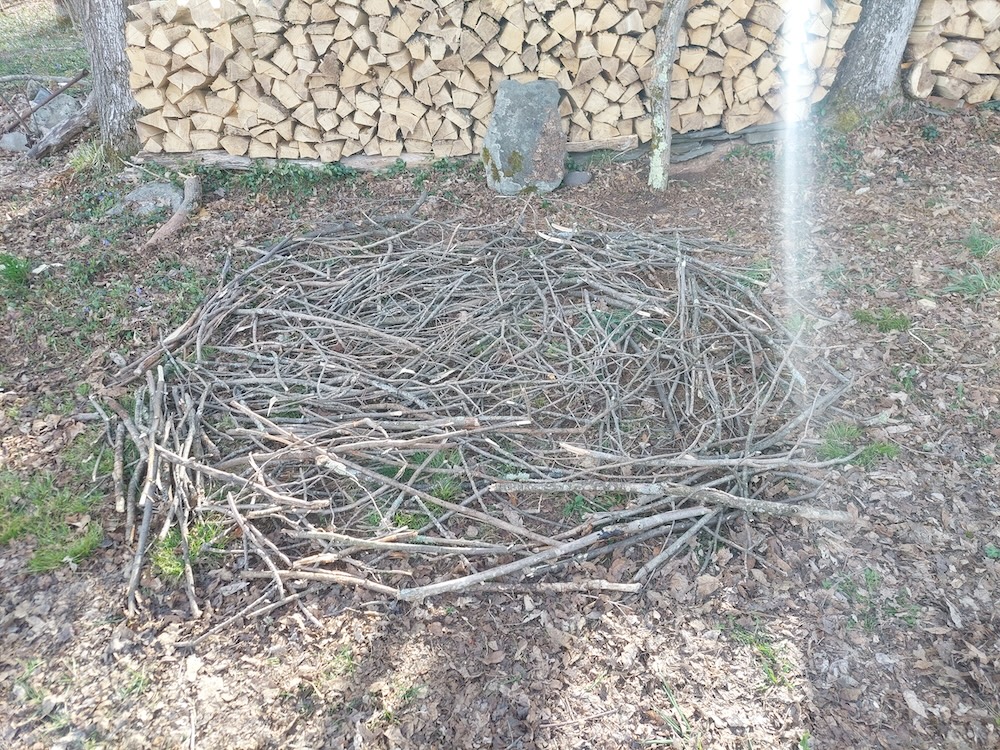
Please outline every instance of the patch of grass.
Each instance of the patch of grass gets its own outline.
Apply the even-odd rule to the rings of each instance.
[[[831,424],[824,430],[822,443],[817,452],[818,458],[823,461],[835,460],[845,458],[856,450],[856,443],[861,439],[861,431],[856,425],[840,422]]]
[[[884,307],[876,311],[861,309],[852,312],[852,318],[860,323],[875,326],[878,331],[884,333],[895,331],[907,331],[911,325],[911,321],[906,315],[887,307]]]
[[[138,670],[128,669],[128,677],[125,683],[119,690],[119,696],[124,699],[139,696],[146,692],[151,683],[151,679],[145,670]]]
[[[400,700],[404,703],[407,703],[421,696],[425,691],[426,686],[422,685],[413,685],[403,690],[400,696]]]
[[[968,298],[976,298],[1000,291],[1000,275],[994,274],[986,274],[978,264],[971,264],[965,272],[956,271],[952,269],[944,270],[951,282],[941,290],[945,293],[957,293]]]
[[[72,467],[76,473],[82,477],[110,477],[113,471],[114,463],[114,456],[111,450],[105,447],[103,434],[97,427],[79,434],[62,452],[62,457],[67,466]]]
[[[1000,244],[1000,240],[983,232],[979,227],[973,226],[963,242],[965,246],[973,257],[979,259],[983,259],[995,250]]]
[[[613,496],[607,496],[603,495],[596,498],[587,498],[581,494],[576,494],[566,502],[562,510],[562,515],[568,519],[578,519],[589,513],[600,512],[608,510],[621,500]]]
[[[907,365],[894,365],[891,369],[892,374],[899,382],[905,391],[912,394],[916,391],[916,379],[919,374],[919,370],[915,367]]]
[[[866,468],[871,468],[882,461],[888,459],[896,459],[900,454],[900,448],[894,444],[879,441],[865,447],[861,452],[854,460],[857,465]]]
[[[862,436],[860,430],[857,426],[847,423],[833,423],[825,429],[822,438],[822,442],[817,450],[817,458],[822,461],[830,461],[844,459],[853,454],[858,450]],[[864,447],[853,459],[854,464],[863,468],[871,468],[884,459],[892,459],[898,457],[900,453],[899,447],[893,444],[879,441]]]
[[[398,527],[404,527],[413,530],[418,530],[424,528],[431,520],[428,515],[422,513],[403,511],[399,511],[393,517],[393,523]]]
[[[5,295],[13,297],[22,295],[29,287],[31,276],[31,267],[28,261],[8,253],[0,253],[0,289]]]
[[[106,185],[98,179],[90,182],[70,201],[68,215],[72,220],[89,224],[99,221],[114,207],[117,201],[117,195],[112,191],[107,189]],[[101,228],[93,227],[94,232],[99,232]]]
[[[663,724],[667,726],[670,731],[670,737],[654,738],[642,741],[643,745],[651,747],[673,745],[683,743],[689,746],[694,742],[694,747],[700,747],[701,743],[694,735],[691,722],[685,711],[681,708],[670,685],[665,680],[661,682],[663,691],[667,698],[670,705],[669,711],[662,711],[657,708],[656,712]]]
[[[315,715],[321,704],[321,698],[315,686],[308,682],[304,682],[299,685],[294,693],[286,692],[283,697],[294,699],[294,709],[297,714],[304,717],[309,717]]]
[[[767,688],[783,685],[790,685],[786,675],[792,671],[792,665],[780,655],[772,637],[757,624],[751,629],[744,627],[731,619],[729,625],[728,632],[731,638],[737,642],[750,647],[757,653],[765,676]]]
[[[39,689],[34,686],[32,679],[42,664],[41,659],[31,659],[24,663],[22,670],[14,679],[14,686],[20,694],[20,698],[26,703],[36,705],[42,702],[44,695]]]
[[[936,126],[928,124],[922,127],[920,133],[923,139],[929,142],[935,142],[940,136],[940,132]]]
[[[822,282],[827,288],[842,291],[848,289],[850,285],[850,277],[845,267],[841,264],[835,263],[823,269],[821,273]]]
[[[81,39],[71,24],[59,23],[51,3],[23,3],[0,14],[0,71],[4,74],[33,74],[61,76],[72,75],[89,66],[88,60]]]
[[[156,310],[154,318],[166,311],[166,319],[157,322],[171,326],[187,318],[212,282],[195,270],[165,261],[160,263],[153,273],[146,273],[142,287],[133,280],[134,260],[114,250],[98,247],[89,256],[68,262],[65,268],[44,277],[38,284],[40,291],[37,301],[33,300],[30,318],[25,316],[18,336],[25,342],[48,338],[59,351],[91,352],[97,342],[115,345],[131,344],[141,338],[144,332],[136,327],[138,322],[149,317],[149,311]]]
[[[68,166],[77,174],[85,174],[92,177],[108,175],[115,167],[119,166],[118,160],[109,149],[103,146],[99,139],[95,138],[78,144],[71,153],[67,162]]]
[[[429,494],[437,498],[446,502],[452,502],[457,499],[462,489],[462,484],[456,477],[451,475],[439,474],[434,479],[429,489]]]
[[[766,285],[772,277],[773,271],[770,261],[767,259],[759,259],[754,261],[748,268],[741,273],[742,278],[741,282],[744,278],[750,285],[761,286]]]
[[[0,472],[0,545],[22,538],[33,537],[35,549],[27,567],[34,572],[47,572],[60,567],[64,564],[77,565],[93,553],[99,545],[103,537],[102,529],[90,516],[100,500],[96,493],[79,493],[55,486],[50,474],[35,475],[26,479],[12,472]]]
[[[801,334],[807,334],[813,329],[815,322],[813,318],[801,312],[795,312],[789,316],[785,324],[788,332],[793,336]]]
[[[212,282],[193,268],[183,265],[178,261],[161,260],[157,265],[156,270],[149,278],[150,289],[169,293],[168,319],[171,324],[178,324],[187,318],[195,307],[201,302]],[[137,294],[142,295],[143,291],[142,287],[137,287]]]
[[[166,536],[155,545],[151,557],[152,564],[159,575],[172,582],[178,582],[184,576],[184,560],[183,545],[180,530],[174,526]],[[221,540],[225,529],[221,522],[211,519],[198,519],[188,531],[188,559],[193,567],[214,556],[213,546]]]
[[[902,589],[892,598],[883,592],[883,579],[875,569],[867,568],[862,573],[860,584],[849,576],[830,579],[823,583],[824,588],[834,590],[841,594],[856,609],[852,616],[852,622],[868,632],[873,632],[893,620],[897,620],[911,627],[915,627],[919,618],[920,608],[910,600],[908,589]]]
[[[327,668],[326,673],[328,676],[341,677],[353,674],[357,668],[356,657],[352,648],[348,646],[342,646],[335,652]]]
[[[775,149],[771,146],[738,145],[723,157],[725,161],[741,159],[753,159],[763,162],[773,162],[775,159]]]

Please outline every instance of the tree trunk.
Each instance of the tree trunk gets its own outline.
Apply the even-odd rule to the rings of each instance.
[[[139,144],[135,124],[139,109],[129,86],[130,65],[125,52],[126,46],[125,37],[126,7],[123,0],[67,0],[67,6],[78,30],[82,34],[90,63],[97,117],[100,129],[102,144],[108,152],[129,157],[138,150]]]
[[[839,68],[831,100],[836,111],[853,112],[856,116],[870,115],[902,98],[900,79],[900,65],[908,38],[916,17],[920,0],[878,0],[864,3],[861,17],[850,38],[846,56]]]
[[[654,190],[664,190],[667,185],[671,150],[670,95],[672,68],[678,52],[678,34],[687,11],[688,0],[665,0],[661,18],[656,29],[656,54],[653,61],[653,74],[648,88],[653,130],[653,135],[648,184]]]

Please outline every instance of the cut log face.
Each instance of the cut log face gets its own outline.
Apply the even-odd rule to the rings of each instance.
[[[139,124],[140,137],[150,150],[176,152],[219,148],[238,156],[335,160],[354,153],[395,155],[406,152],[459,156],[480,151],[498,86],[503,80],[553,79],[561,90],[560,114],[571,141],[598,142],[626,138],[647,141],[653,136],[646,93],[655,53],[655,28],[664,0],[536,0],[530,4],[499,0],[406,0],[158,0],[134,6],[126,34],[136,99],[146,111]],[[731,131],[782,116],[778,93],[783,85],[781,36],[788,0],[701,0],[689,3],[670,92],[674,127],[683,132],[721,125]],[[936,56],[923,67],[920,89],[968,86],[977,98],[994,94],[982,81],[996,67],[993,55],[1000,46],[1000,0],[966,0],[965,20],[952,20],[951,0],[934,0],[947,6],[926,11],[935,21]],[[860,10],[859,0],[810,2],[808,57],[817,82],[808,99],[820,99],[830,84]]]
[[[923,0],[918,11],[916,23],[909,37],[905,59],[904,89],[909,96],[919,99],[935,96],[971,104],[979,104],[991,100],[1000,100],[1000,0]]]

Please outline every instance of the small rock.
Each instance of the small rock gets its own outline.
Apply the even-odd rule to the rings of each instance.
[[[0,150],[11,152],[23,152],[28,150],[28,140],[26,135],[18,130],[4,134],[0,139]]]
[[[127,208],[133,213],[140,216],[146,216],[164,208],[174,213],[178,209],[183,201],[183,191],[178,187],[168,182],[157,182],[143,185],[128,193],[124,198],[121,203],[112,208],[109,214],[116,215],[121,213]]]
[[[589,183],[592,178],[592,174],[587,171],[568,171],[565,176],[562,183],[562,187],[577,187]]]
[[[32,115],[32,122],[44,135],[55,127],[76,114],[82,108],[80,103],[74,98],[66,94],[58,94],[53,100],[42,107]],[[33,99],[31,104],[36,105],[51,94],[42,86]]]

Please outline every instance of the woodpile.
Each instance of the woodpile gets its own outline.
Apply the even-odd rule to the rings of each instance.
[[[975,104],[1000,99],[1000,0],[922,0],[915,24],[908,41],[907,54],[908,66],[903,82],[909,95],[921,99],[933,96]]]
[[[860,1],[828,3],[824,0],[711,0],[690,8],[681,33],[678,58],[672,71],[672,130],[682,133],[720,126],[730,133],[752,126],[777,122],[789,111],[801,111],[800,102],[785,101],[790,94],[784,83],[783,52],[787,47],[789,30],[783,28],[787,10],[794,3],[804,3],[810,10],[805,32],[805,84],[798,88],[798,97],[808,97],[810,104],[822,100],[833,83],[837,68],[844,56],[844,47],[861,13]]]
[[[650,141],[653,133],[645,93],[655,53],[655,28],[662,5],[648,0],[406,0],[145,0],[134,5],[126,31],[134,96],[146,112],[137,123],[145,151],[177,153],[223,149],[235,157],[336,160],[354,154],[396,157],[402,153],[456,156],[479,153],[499,80],[555,79],[564,93],[560,107],[570,142]],[[801,0],[708,0],[691,5],[683,31],[672,87],[673,128],[681,133],[721,125],[730,132],[773,121],[782,109],[781,56],[783,8]],[[807,60],[814,83],[807,95],[818,102],[829,87],[861,6],[845,0],[811,0]]]

